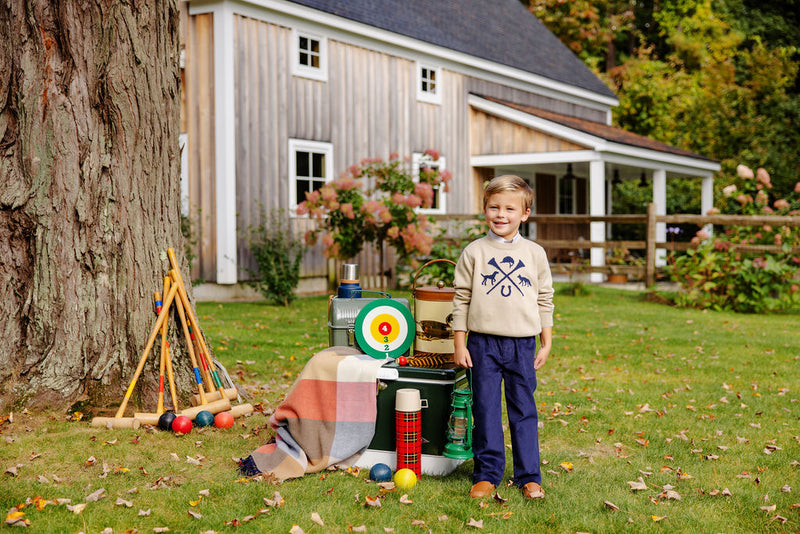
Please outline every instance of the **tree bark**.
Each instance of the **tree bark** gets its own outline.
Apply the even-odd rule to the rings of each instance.
[[[0,261],[0,411],[29,405],[62,409],[82,399],[98,407],[120,402],[154,324],[153,291],[160,291],[168,266],[166,249],[173,246],[181,258],[179,178],[179,20],[176,0],[0,0]]]

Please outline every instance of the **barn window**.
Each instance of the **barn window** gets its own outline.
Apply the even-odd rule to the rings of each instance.
[[[417,99],[421,101],[438,104],[441,104],[441,69],[428,65],[418,64],[417,69]]]
[[[294,213],[298,205],[306,199],[306,194],[318,190],[327,182],[331,180],[333,167],[332,154],[332,145],[328,143],[293,139],[289,140],[289,163],[290,195],[289,204],[291,212]]]
[[[412,168],[415,181],[418,181],[420,175],[428,169],[437,169],[440,173],[446,170],[446,162],[445,158],[441,156],[434,162],[428,154],[418,153],[412,154]],[[446,195],[443,185],[434,186],[434,194],[432,207],[428,209],[419,209],[420,213],[438,214],[442,214],[446,213]]]
[[[327,40],[321,36],[298,31],[293,31],[292,38],[294,52],[293,71],[294,75],[325,81],[327,80]]]

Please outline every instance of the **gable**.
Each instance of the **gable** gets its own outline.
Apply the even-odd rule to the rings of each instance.
[[[470,107],[470,155],[533,153],[582,150],[588,148],[572,142],[538,130],[492,115],[480,110]]]

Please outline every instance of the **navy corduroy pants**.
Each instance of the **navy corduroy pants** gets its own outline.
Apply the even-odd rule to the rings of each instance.
[[[513,478],[516,485],[521,486],[530,482],[541,483],[538,431],[538,416],[534,397],[537,381],[534,367],[536,337],[513,338],[470,332],[466,343],[472,360],[473,417],[474,421],[473,440],[474,465],[473,482],[488,481],[499,487],[505,468],[505,450],[502,423],[502,410],[501,395],[504,387],[512,447]]]

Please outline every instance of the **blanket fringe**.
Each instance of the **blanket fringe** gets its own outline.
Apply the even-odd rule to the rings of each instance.
[[[238,468],[240,473],[245,476],[252,477],[262,473],[257,467],[254,460],[251,455],[246,458],[240,459]]]

